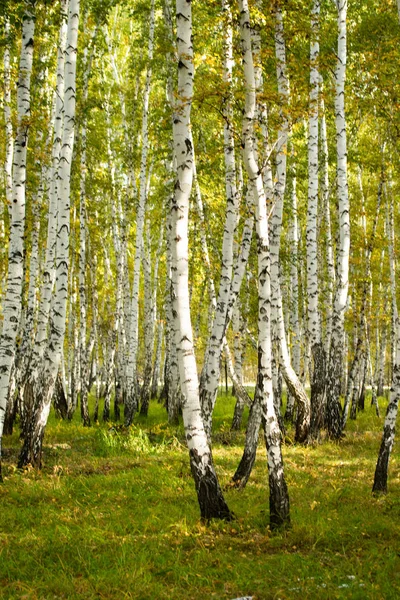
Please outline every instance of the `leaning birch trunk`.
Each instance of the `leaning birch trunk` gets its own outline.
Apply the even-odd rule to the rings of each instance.
[[[232,18],[227,0],[223,0],[221,5],[227,20],[224,30],[224,45],[223,78],[226,88],[226,96],[223,100],[224,132],[225,185],[226,195],[226,209],[222,248],[222,256],[220,280],[215,315],[209,340],[206,360],[201,378],[200,396],[205,428],[208,436],[211,436],[212,416],[219,384],[222,344],[227,324],[226,319],[231,287],[233,264],[233,245],[237,221],[238,201],[236,178],[235,150],[233,124],[232,93],[231,87],[232,83],[233,60],[232,37]]]
[[[178,87],[173,116],[173,129],[174,149],[176,160],[176,179],[172,210],[172,250],[175,296],[174,307],[176,311],[178,356],[182,395],[182,409],[186,440],[188,445],[192,473],[195,483],[202,518],[208,520],[214,518],[231,519],[232,515],[225,501],[214,469],[212,457],[201,415],[197,369],[194,351],[189,301],[188,268],[188,225],[189,201],[193,177],[193,149],[190,139],[190,115],[193,92],[194,67],[193,60],[191,4],[185,0],[176,0],[178,70]]]
[[[255,202],[258,264],[258,296],[259,300],[258,321],[258,365],[257,388],[260,401],[268,459],[270,522],[271,527],[278,527],[290,522],[289,496],[284,476],[283,461],[281,449],[281,435],[274,407],[272,384],[271,362],[272,362],[270,305],[271,301],[270,272],[270,257],[266,200],[261,173],[256,160],[254,145],[254,123],[256,112],[256,90],[251,40],[251,31],[249,10],[247,0],[238,0],[240,16],[240,32],[242,48],[246,96],[243,117],[242,146],[244,163],[247,171]]]
[[[339,212],[339,244],[337,256],[337,277],[332,320],[332,335],[328,369],[327,374],[327,407],[326,418],[328,433],[332,438],[340,438],[342,432],[341,425],[341,410],[340,397],[343,372],[344,320],[348,294],[350,235],[349,202],[347,175],[347,146],[345,108],[345,89],[347,50],[346,42],[347,32],[346,28],[347,0],[337,0],[338,20],[338,44],[336,78],[335,110],[337,157],[337,188]]]
[[[318,439],[324,422],[325,384],[325,354],[321,332],[321,321],[319,307],[318,249],[318,174],[319,168],[318,145],[318,113],[319,79],[318,65],[319,49],[319,24],[320,0],[314,0],[311,15],[311,27],[312,37],[310,47],[310,64],[309,128],[308,137],[308,199],[306,240],[307,254],[307,265],[308,337],[311,348],[313,363],[311,381],[311,415],[310,434],[313,439]]]
[[[298,406],[296,425],[296,441],[305,442],[309,436],[310,418],[310,402],[301,382],[291,365],[287,347],[286,335],[282,309],[282,299],[280,287],[280,244],[282,225],[284,197],[286,185],[287,157],[287,146],[289,131],[289,125],[287,111],[290,94],[289,80],[287,74],[285,41],[283,28],[282,11],[278,4],[275,10],[275,42],[277,69],[278,89],[281,100],[281,126],[277,146],[277,154],[276,181],[273,189],[274,205],[270,225],[271,286],[271,329],[278,351],[279,363],[286,383]]]
[[[34,2],[27,2],[23,18],[22,37],[17,94],[17,129],[13,152],[11,222],[9,242],[7,284],[6,292],[3,304],[3,328],[0,340],[0,481],[1,479],[1,445],[8,392],[11,371],[14,360],[21,312],[24,259],[25,198],[26,194],[26,164],[28,137],[28,132],[30,117],[30,85],[32,68],[34,31],[35,27]]]
[[[43,367],[38,378],[30,391],[33,396],[33,407],[32,417],[27,429],[18,463],[20,467],[24,466],[30,463],[37,467],[41,467],[42,444],[50,408],[52,396],[60,363],[65,335],[68,285],[69,252],[70,208],[70,193],[71,171],[75,129],[76,79],[76,66],[77,44],[79,21],[79,0],[71,0],[69,5],[68,28],[65,67],[64,120],[64,130],[60,155],[58,213],[57,228],[56,263],[56,279],[54,301],[52,309],[50,334]]]
[[[396,287],[395,270],[396,268],[394,250],[393,211],[393,198],[390,196],[390,211],[388,232],[389,236],[389,257],[391,286],[392,308],[394,315],[394,331],[392,331],[392,336],[395,341],[395,358],[393,366],[392,382],[389,402],[385,419],[383,433],[375,473],[373,487],[373,492],[387,492],[388,467],[391,452],[393,447],[395,435],[395,429],[400,398],[400,321],[397,304],[396,295]]]
[[[147,162],[149,146],[148,128],[149,103],[152,74],[151,64],[153,57],[154,35],[154,0],[152,0],[150,11],[150,26],[148,48],[148,64],[143,101],[142,126],[142,144],[140,170],[139,197],[136,220],[136,226],[135,249],[133,279],[130,310],[129,344],[128,349],[126,376],[125,419],[125,425],[131,425],[138,407],[137,380],[138,329],[139,317],[139,298],[140,276],[143,248],[144,227],[147,190]]]

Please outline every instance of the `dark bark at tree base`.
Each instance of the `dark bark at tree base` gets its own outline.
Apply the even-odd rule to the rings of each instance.
[[[242,489],[246,486],[254,465],[258,443],[259,435],[259,431],[261,423],[261,408],[256,392],[254,401],[251,407],[248,421],[244,451],[240,462],[232,479],[233,482],[237,488]]]
[[[294,422],[294,401],[291,397],[290,391],[288,389],[287,394],[287,401],[286,408],[284,416],[284,422],[288,424],[293,424]]]
[[[133,421],[138,410],[138,401],[135,392],[133,392],[133,397],[129,398],[129,402],[127,398],[124,404],[124,418],[125,426],[129,426],[132,425]]]
[[[326,411],[325,415],[326,425],[328,432],[328,436],[332,439],[340,440],[343,436],[342,427],[342,408],[339,400],[340,396],[342,377],[342,349],[337,348],[332,341],[328,371],[326,383]]]
[[[58,417],[64,420],[67,419],[71,420],[73,415],[71,411],[68,410],[67,400],[63,386],[61,373],[59,371],[56,381],[54,395],[53,403],[56,414]]]
[[[234,516],[227,506],[210,458],[210,463],[206,465],[204,473],[204,465],[200,464],[200,461],[196,452],[192,450],[189,452],[190,458],[191,469],[195,484],[200,509],[201,519],[207,522],[213,519],[220,519],[228,521],[233,520]]]
[[[89,413],[88,404],[87,393],[81,393],[81,416],[84,428],[85,427],[89,427],[91,426],[91,422]]]
[[[290,526],[290,504],[286,481],[283,479],[277,485],[275,478],[270,475],[269,478],[269,486],[270,490],[269,497],[270,519],[270,526],[271,530],[275,530],[279,528]]]
[[[326,361],[325,350],[322,343],[314,345],[312,349],[313,363],[313,373],[311,385],[311,410],[310,433],[311,439],[318,440],[324,424],[325,398],[325,390],[326,386],[325,377],[325,363]]]
[[[387,493],[388,468],[390,455],[393,443],[393,433],[389,427],[385,427],[384,430],[380,448],[375,472],[372,493]]]
[[[142,400],[142,402],[140,410],[140,415],[146,416],[147,418],[149,409],[150,397],[148,396]]]
[[[18,407],[17,396],[15,396],[12,400],[8,400],[5,413],[3,429],[3,435],[12,435],[14,425],[18,411]]]
[[[117,389],[117,386],[115,390],[114,403],[114,421],[119,421],[121,417],[120,404],[120,393]]]
[[[18,468],[23,468],[29,465],[37,469],[41,469],[42,465],[42,448],[45,429],[41,424],[37,422],[37,411],[33,416],[31,425],[29,426],[25,436],[23,444],[18,460]]]
[[[110,419],[110,404],[109,400],[105,399],[104,404],[102,418],[103,422],[108,422]]]
[[[243,416],[244,408],[244,403],[238,398],[235,405],[234,413],[232,421],[231,428],[232,431],[236,431],[240,430]]]

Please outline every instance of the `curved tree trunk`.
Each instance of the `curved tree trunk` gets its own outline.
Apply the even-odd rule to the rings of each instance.
[[[264,427],[264,434],[267,452],[269,479],[269,492],[270,524],[272,528],[290,523],[289,496],[285,479],[281,447],[281,435],[274,406],[271,365],[272,356],[270,307],[271,301],[270,264],[270,255],[266,199],[261,172],[256,161],[254,142],[254,123],[256,112],[256,88],[251,41],[250,15],[247,0],[238,0],[240,16],[240,30],[246,91],[245,106],[243,116],[242,145],[244,162],[255,201],[258,266],[258,371],[257,384]]]
[[[223,497],[214,467],[211,452],[202,420],[199,393],[197,370],[194,350],[189,301],[188,268],[188,224],[189,200],[193,178],[193,149],[190,133],[190,115],[193,92],[194,67],[193,61],[191,4],[185,0],[176,0],[178,69],[178,87],[173,116],[173,136],[177,170],[174,196],[172,208],[172,234],[173,282],[175,294],[174,304],[178,329],[177,334],[178,355],[182,395],[182,411],[192,473],[194,480],[202,518],[206,520],[216,518],[229,520],[233,517]]]

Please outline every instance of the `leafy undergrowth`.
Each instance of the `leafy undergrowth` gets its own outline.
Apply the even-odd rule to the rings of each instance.
[[[46,432],[43,470],[39,473],[32,470],[19,471],[15,468],[19,444],[17,432],[5,439],[4,484],[0,489],[0,597],[6,599],[82,599],[199,600],[216,598],[226,600],[247,595],[255,599],[394,599],[400,596],[400,467],[395,446],[390,465],[389,495],[376,498],[370,495],[382,424],[369,407],[355,422],[350,422],[345,439],[339,444],[328,442],[306,448],[291,443],[292,431],[288,432],[283,450],[291,503],[292,528],[272,535],[268,527],[268,485],[264,448],[260,445],[254,471],[246,488],[240,492],[228,485],[240,458],[245,434],[228,431],[235,400],[222,395],[217,404],[214,454],[218,472],[230,507],[237,517],[233,523],[214,522],[207,526],[201,524],[181,429],[165,425],[165,411],[158,403],[151,403],[149,419],[140,418],[129,430],[115,424],[81,427],[78,415],[71,423],[59,421],[52,415]]]

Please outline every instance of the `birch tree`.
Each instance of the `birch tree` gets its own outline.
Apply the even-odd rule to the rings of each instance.
[[[271,310],[270,255],[265,193],[261,173],[257,163],[254,147],[254,123],[256,111],[256,87],[251,40],[251,30],[249,9],[247,0],[238,0],[244,76],[246,93],[243,120],[242,140],[243,158],[252,190],[255,204],[258,266],[258,365],[257,388],[262,413],[267,454],[269,477],[269,491],[270,523],[273,528],[290,522],[289,497],[284,474],[279,425],[275,411],[273,398],[271,365],[272,359],[271,328]]]
[[[22,24],[22,38],[17,91],[17,122],[16,135],[13,148],[12,175],[11,218],[8,259],[7,285],[3,306],[4,321],[0,342],[0,480],[1,478],[1,444],[11,370],[16,352],[16,344],[22,305],[22,294],[24,259],[24,237],[26,193],[26,164],[30,118],[30,87],[32,67],[35,24],[34,2],[26,0]]]
[[[391,387],[389,401],[385,418],[383,433],[376,466],[372,491],[386,493],[387,489],[388,469],[390,456],[394,443],[396,422],[400,397],[400,320],[398,310],[396,295],[396,269],[394,245],[394,218],[393,199],[390,195],[389,202],[389,225],[388,229],[389,241],[389,251],[390,281],[393,317],[392,324],[394,328],[392,334],[395,344],[395,357],[393,366]]]
[[[326,416],[329,435],[336,439],[341,436],[341,406],[339,400],[341,389],[343,366],[344,319],[347,302],[349,278],[350,228],[349,199],[347,177],[347,147],[345,101],[345,89],[347,54],[347,31],[346,24],[348,0],[336,0],[337,9],[338,37],[337,62],[335,77],[335,113],[336,135],[337,165],[337,188],[339,215],[339,244],[337,254],[337,276],[332,319],[332,335],[327,377],[327,411]]]
[[[211,428],[211,418],[219,385],[221,353],[226,329],[226,318],[231,287],[233,264],[233,246],[237,220],[238,198],[236,179],[235,149],[233,128],[232,87],[233,56],[232,45],[232,30],[231,17],[228,2],[223,0],[222,7],[226,20],[226,26],[224,30],[224,44],[223,77],[226,88],[226,96],[223,100],[224,132],[224,149],[226,204],[226,211],[222,247],[222,256],[220,282],[215,315],[209,341],[209,347],[206,353],[206,359],[201,379],[202,385],[200,393],[203,415],[207,432],[210,436]]]
[[[176,7],[178,70],[178,85],[173,118],[173,130],[174,150],[176,161],[176,176],[175,189],[172,207],[172,257],[173,281],[175,296],[174,305],[177,317],[177,345],[182,397],[182,410],[186,440],[188,445],[192,474],[194,479],[202,519],[216,518],[231,519],[232,515],[224,499],[215,471],[211,453],[201,415],[197,369],[194,351],[189,299],[188,270],[188,219],[189,199],[193,178],[193,147],[190,134],[190,116],[193,92],[194,70],[193,60],[191,3],[186,0],[176,0]]]
[[[139,183],[139,198],[136,217],[135,252],[133,278],[130,311],[129,344],[126,371],[125,424],[130,425],[138,408],[137,377],[138,331],[140,274],[143,250],[143,246],[147,181],[147,166],[149,146],[148,131],[149,102],[151,86],[154,37],[154,0],[152,0],[150,11],[150,26],[148,48],[148,65],[143,100],[142,125],[142,144]]]
[[[54,297],[48,343],[44,359],[44,364],[39,374],[38,379],[29,386],[28,393],[32,395],[33,403],[32,416],[26,432],[18,463],[21,468],[29,463],[40,468],[41,462],[42,444],[50,408],[52,396],[61,359],[66,325],[69,260],[70,201],[71,167],[74,143],[75,127],[76,81],[76,63],[80,0],[70,0],[68,18],[68,28],[65,58],[64,124],[60,156],[58,175],[59,180],[56,255],[56,276]]]
[[[309,119],[308,144],[308,200],[306,240],[307,250],[307,289],[308,311],[308,335],[312,353],[313,363],[311,387],[311,434],[313,438],[317,438],[324,421],[325,365],[324,347],[322,340],[321,323],[319,307],[318,249],[318,173],[319,169],[318,150],[319,145],[318,126],[319,82],[318,62],[319,52],[319,22],[320,4],[319,0],[314,0],[311,15],[310,72]]]

